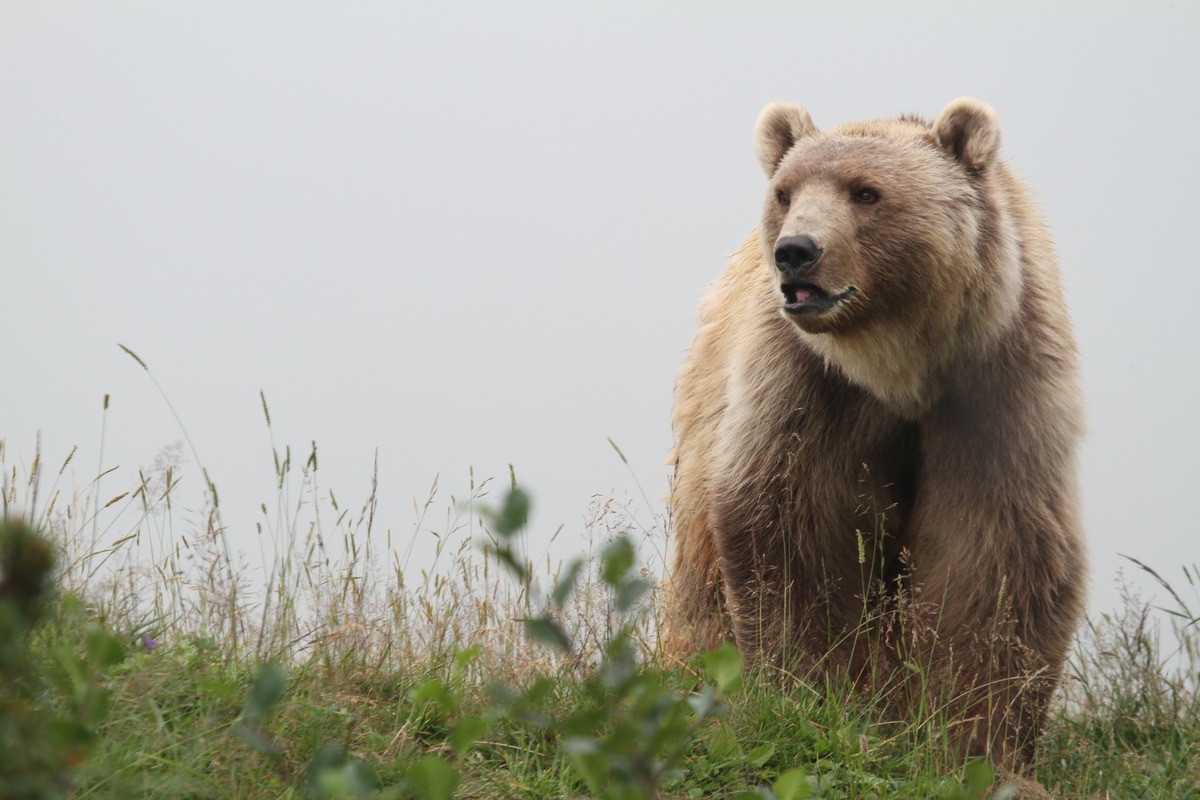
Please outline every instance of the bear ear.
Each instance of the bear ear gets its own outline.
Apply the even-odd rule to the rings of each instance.
[[[950,103],[941,113],[933,124],[933,132],[941,146],[954,158],[970,169],[979,170],[987,167],[999,150],[1000,136],[998,122],[994,111],[989,105],[973,98],[958,98]]]
[[[773,102],[766,107],[760,115],[756,124],[754,139],[756,155],[768,177],[773,176],[783,158],[795,143],[800,139],[815,133],[816,129],[807,111],[798,105],[784,102]]]

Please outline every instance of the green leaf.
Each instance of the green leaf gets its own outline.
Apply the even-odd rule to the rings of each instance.
[[[803,770],[796,768],[783,772],[774,783],[774,793],[778,800],[803,800],[811,796],[811,786]]]
[[[75,616],[80,615],[84,612],[82,602],[76,595],[66,595],[62,597],[61,606],[62,612],[64,616]]]
[[[638,663],[636,653],[629,641],[627,633],[622,630],[608,645],[602,662],[599,674],[604,685],[623,692],[627,689],[622,689],[639,675]]]
[[[348,761],[344,748],[335,745],[323,744],[316,749],[305,768],[302,795],[309,800],[344,800],[344,798],[370,796],[356,793],[356,777],[346,769],[352,762]]]
[[[90,749],[91,744],[97,739],[95,732],[81,722],[73,719],[60,718],[47,721],[47,727],[59,747],[66,748],[79,748],[85,750]]]
[[[715,729],[709,737],[707,749],[710,758],[723,768],[744,759],[744,752],[738,739],[731,726],[722,721]]]
[[[458,703],[445,685],[437,679],[431,679],[410,692],[410,702],[415,706],[420,706],[430,702],[447,714],[455,712],[458,707]]]
[[[86,685],[86,672],[84,663],[76,654],[72,648],[64,644],[56,644],[51,649],[51,655],[60,670],[52,670],[49,676],[56,689],[70,700],[77,707],[82,701],[83,692]]]
[[[485,553],[493,556],[513,574],[518,580],[523,582],[527,576],[527,571],[523,563],[520,562],[515,554],[506,544],[498,547],[494,546],[489,543],[484,548]]]
[[[450,800],[459,784],[460,777],[454,767],[443,757],[428,754],[407,770],[406,776],[413,790],[414,795],[422,800]]]
[[[985,791],[992,785],[995,777],[994,769],[988,759],[984,758],[972,761],[964,768],[963,785],[960,791],[955,794],[956,800],[974,800],[984,796]],[[1000,798],[1001,794],[998,791],[995,796]]]
[[[560,575],[552,593],[553,604],[561,609],[573,591],[583,568],[584,564],[583,559],[574,559],[566,568],[565,572]]]
[[[104,688],[94,687],[87,699],[86,707],[81,709],[83,720],[91,726],[95,726],[102,722],[108,714],[110,706],[109,695]]]
[[[640,577],[624,581],[617,587],[614,600],[614,605],[617,611],[623,613],[633,608],[652,586],[650,581]]]
[[[461,757],[473,746],[486,731],[488,726],[484,720],[473,717],[464,717],[455,724],[447,739],[456,754]]]
[[[461,679],[472,662],[476,660],[482,651],[479,646],[470,646],[457,651],[454,656],[454,673],[457,679]]]
[[[606,768],[609,762],[600,745],[596,740],[586,737],[574,737],[566,740],[563,745],[572,765],[586,783],[593,794],[601,795],[605,782]]]
[[[768,742],[761,745],[755,748],[748,753],[746,757],[747,762],[757,768],[761,769],[769,761],[776,751],[776,744]]]
[[[236,703],[241,697],[241,686],[234,680],[224,675],[214,675],[208,672],[202,672],[196,679],[197,688],[201,694],[224,701],[232,705]]]
[[[725,642],[717,648],[702,655],[705,672],[709,679],[713,681],[722,692],[727,694],[739,691],[743,684],[742,667],[743,663],[740,654],[732,644]]]
[[[275,665],[264,665],[259,671],[255,681],[247,695],[242,714],[243,718],[249,723],[255,725],[261,722],[278,702],[282,699],[286,686],[286,677],[282,669]]]
[[[380,782],[374,772],[364,763],[356,759],[337,767],[327,767],[318,771],[313,782],[317,788],[319,797],[332,798],[376,798],[380,787]]]
[[[528,494],[523,490],[515,486],[507,493],[499,509],[485,513],[492,525],[493,533],[506,540],[516,534],[527,522],[531,506],[531,500]]]
[[[602,706],[591,704],[587,704],[572,712],[565,718],[556,722],[556,728],[569,737],[586,737],[594,735],[608,722],[609,718],[608,710]]]
[[[522,620],[527,634],[532,640],[554,648],[562,652],[569,652],[571,648],[571,642],[569,638],[560,626],[548,617],[537,617]]]
[[[501,682],[494,682],[489,685],[488,691],[494,703],[501,709],[506,710],[510,710],[518,704],[523,699],[521,694],[505,684]]]
[[[90,625],[86,637],[86,647],[89,657],[96,668],[102,671],[122,661],[125,656],[125,647],[117,637],[99,625]]]
[[[306,768],[311,783],[315,782],[322,772],[340,769],[346,760],[344,750],[339,746],[324,744],[319,746],[313,754]]]
[[[616,587],[633,566],[635,562],[635,552],[633,546],[626,537],[621,537],[612,542],[602,550],[601,563],[601,576],[603,581],[610,586]]]
[[[710,716],[720,716],[723,712],[722,704],[716,698],[717,691],[712,684],[703,686],[699,693],[688,697],[688,703],[696,717],[698,721]]]
[[[263,755],[276,760],[284,754],[281,747],[257,728],[243,722],[236,723],[233,729],[234,733],[254,750]]]

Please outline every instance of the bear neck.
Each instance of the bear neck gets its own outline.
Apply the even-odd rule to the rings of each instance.
[[[880,324],[832,333],[812,334],[796,329],[803,342],[825,361],[826,365],[839,371],[852,383],[864,389],[902,418],[917,421],[949,394],[961,391],[974,382],[970,376],[987,372],[1002,343],[1012,330],[1017,317],[1008,298],[994,298],[995,309],[987,325],[965,322],[971,315],[956,315],[952,318],[931,321],[916,333],[904,324]]]

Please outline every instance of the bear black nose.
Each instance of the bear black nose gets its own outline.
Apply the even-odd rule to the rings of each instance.
[[[790,279],[802,278],[816,264],[822,255],[823,251],[809,235],[783,237],[777,241],[774,255],[777,268]]]

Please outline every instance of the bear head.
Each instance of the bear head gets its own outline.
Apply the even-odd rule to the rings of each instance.
[[[1016,315],[1021,283],[1019,257],[1003,188],[1007,173],[998,159],[999,129],[992,108],[977,100],[961,99],[952,102],[932,124],[913,117],[852,123],[819,132],[806,110],[789,103],[772,103],[761,114],[755,130],[755,151],[770,180],[759,229],[763,258],[777,286],[780,313],[793,324],[801,337],[828,362],[909,418],[919,416],[942,392],[941,377],[956,359],[982,356]]]

